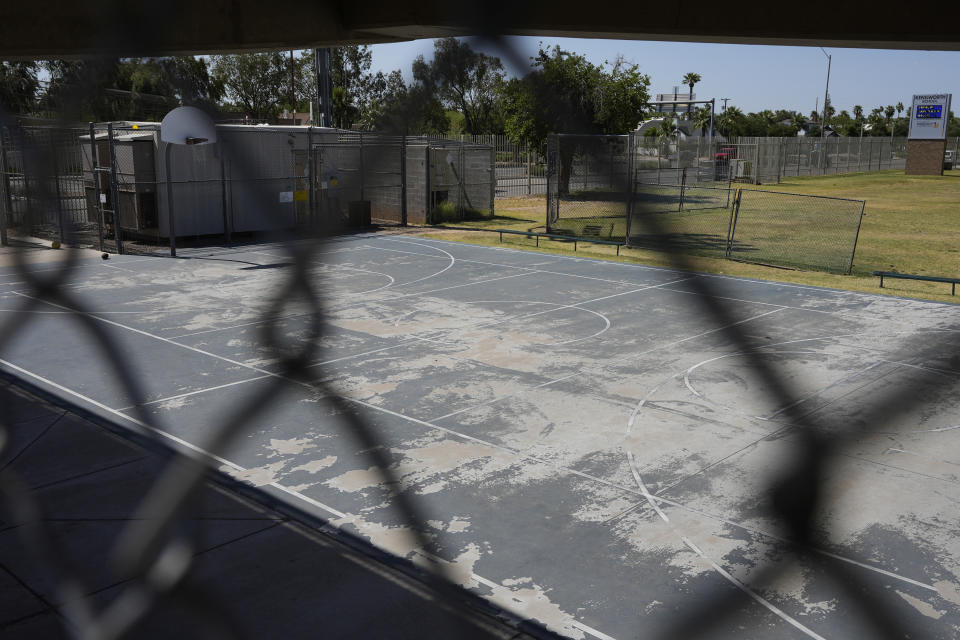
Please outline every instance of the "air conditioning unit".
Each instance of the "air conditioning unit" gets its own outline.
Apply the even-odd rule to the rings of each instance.
[[[753,175],[752,166],[752,162],[746,160],[738,159],[731,161],[732,166],[733,176],[737,179],[749,178]]]

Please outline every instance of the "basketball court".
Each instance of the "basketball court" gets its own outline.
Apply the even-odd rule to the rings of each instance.
[[[70,292],[85,306],[86,318],[116,340],[147,396],[146,410],[172,446],[214,456],[212,465],[401,557],[424,557],[391,497],[401,489],[421,508],[438,556],[459,583],[510,611],[572,638],[653,638],[722,594],[741,593],[733,613],[717,620],[708,638],[848,638],[870,636],[864,615],[825,565],[856,572],[871,596],[920,638],[954,638],[960,625],[960,538],[956,525],[960,437],[957,348],[960,311],[952,305],[452,243],[402,234],[367,234],[338,239],[323,247],[310,271],[326,311],[310,379],[288,379],[262,335],[264,313],[293,266],[283,245],[267,244],[181,251],[181,258],[125,256],[83,260],[70,274]],[[142,429],[133,401],[73,310],[36,299],[11,266],[0,269],[0,314],[29,313],[31,318],[0,358],[0,367],[122,425]],[[799,408],[846,442],[825,463],[823,497],[815,524],[817,557],[796,557],[783,527],[771,517],[769,483],[795,459],[799,427],[785,419]],[[370,425],[401,486],[388,484],[364,445],[311,383],[328,381]],[[232,410],[280,377],[272,402],[225,451],[207,452],[209,437]],[[278,338],[290,350],[303,348],[316,315],[308,301],[295,298],[281,306]],[[704,278],[750,343],[734,343],[704,310],[693,281]],[[775,403],[749,361],[755,356],[777,368],[797,393],[791,404]],[[876,417],[874,406],[911,389],[911,406]],[[40,275],[56,273],[54,264],[39,262],[29,267]]]

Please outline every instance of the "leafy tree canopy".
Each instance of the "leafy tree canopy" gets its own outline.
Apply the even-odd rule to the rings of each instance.
[[[649,100],[649,76],[640,73],[638,65],[627,63],[621,58],[602,67],[591,63],[583,56],[564,51],[557,47],[545,51],[542,47],[533,61],[534,69],[522,79],[515,79],[505,83],[502,92],[504,106],[506,134],[515,141],[527,141],[537,145],[542,144],[547,134],[555,132],[620,134],[633,130],[642,119]]]

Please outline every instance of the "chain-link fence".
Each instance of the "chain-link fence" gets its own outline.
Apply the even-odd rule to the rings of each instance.
[[[751,153],[757,158],[759,145],[720,146],[730,154],[723,166],[717,161],[706,177],[728,176],[728,182],[701,180],[699,172],[682,168],[659,174],[678,179],[678,183],[651,183],[643,180],[657,174],[643,164],[648,157],[649,141],[638,142],[634,136],[557,136],[548,138],[548,178],[547,225],[548,233],[621,242],[637,247],[760,262],[777,266],[849,273],[864,205],[863,201],[749,190],[733,190],[731,166],[737,166],[738,156]],[[645,223],[656,216],[656,224]]]
[[[218,126],[218,144],[194,146],[162,143],[157,123],[109,123],[84,126],[3,127],[0,157],[3,220],[9,236],[22,242],[57,241],[66,246],[88,247],[112,253],[157,253],[185,245],[213,245],[251,239],[274,232],[321,224],[333,229],[381,224],[431,223],[474,219],[493,216],[495,195],[493,147],[480,144],[301,127]],[[27,146],[47,148],[49,161],[39,167],[23,149]],[[241,165],[230,160],[239,154],[251,159]]]
[[[686,253],[719,257],[725,256],[729,247],[730,227],[736,191],[730,188],[699,186],[680,186],[637,183],[634,187],[625,242],[634,247],[668,251],[682,251]],[[655,216],[655,224],[650,223]],[[649,229],[657,229],[655,234]]]
[[[728,257],[779,266],[842,273],[851,272],[865,201],[857,200],[742,189],[737,199],[732,218]]]
[[[405,138],[397,136],[387,136],[358,133],[342,133],[335,136],[317,136],[321,140],[312,144],[312,159],[315,176],[313,193],[308,193],[308,202],[316,202],[317,214],[323,219],[349,220],[352,216],[356,224],[372,222],[394,224],[405,224],[407,220],[406,203],[404,195]]]
[[[0,128],[0,208],[4,234],[7,238],[21,242],[32,242],[39,238],[64,243],[78,237],[86,244],[95,245],[101,233],[102,221],[98,211],[96,215],[91,215],[87,201],[93,186],[91,173],[88,180],[84,169],[89,161],[89,144],[85,149],[76,130],[53,127],[34,127],[13,126]],[[41,148],[49,151],[39,158],[24,151],[32,148]]]
[[[628,196],[630,188],[630,136],[553,135],[547,139],[547,179],[548,185],[547,232],[583,237],[595,237],[611,240],[625,237]]]
[[[626,243],[633,247],[734,259],[783,267],[842,273],[850,273],[865,202],[860,200],[793,194],[752,189],[713,188],[696,185],[661,185],[635,184],[627,227]]]
[[[844,174],[906,168],[906,137],[846,137],[836,136],[821,138],[816,136],[712,138],[698,136],[683,138],[641,137],[637,139],[638,156],[635,161],[639,181],[658,184],[680,184],[684,169],[684,183],[729,181],[748,184],[777,183],[788,177]],[[960,138],[948,138],[947,149],[960,150]]]
[[[430,135],[422,137],[434,141],[450,141],[463,143],[469,145],[480,145],[493,148],[494,155],[495,199],[510,198],[545,194],[547,189],[546,166],[543,146],[534,145],[527,142],[516,143],[503,134],[481,134],[477,135],[459,134],[452,134],[445,136]]]

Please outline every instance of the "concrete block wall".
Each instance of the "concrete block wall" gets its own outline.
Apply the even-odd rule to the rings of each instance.
[[[426,145],[407,145],[406,174],[407,219],[409,224],[425,224],[427,220],[427,172]]]

